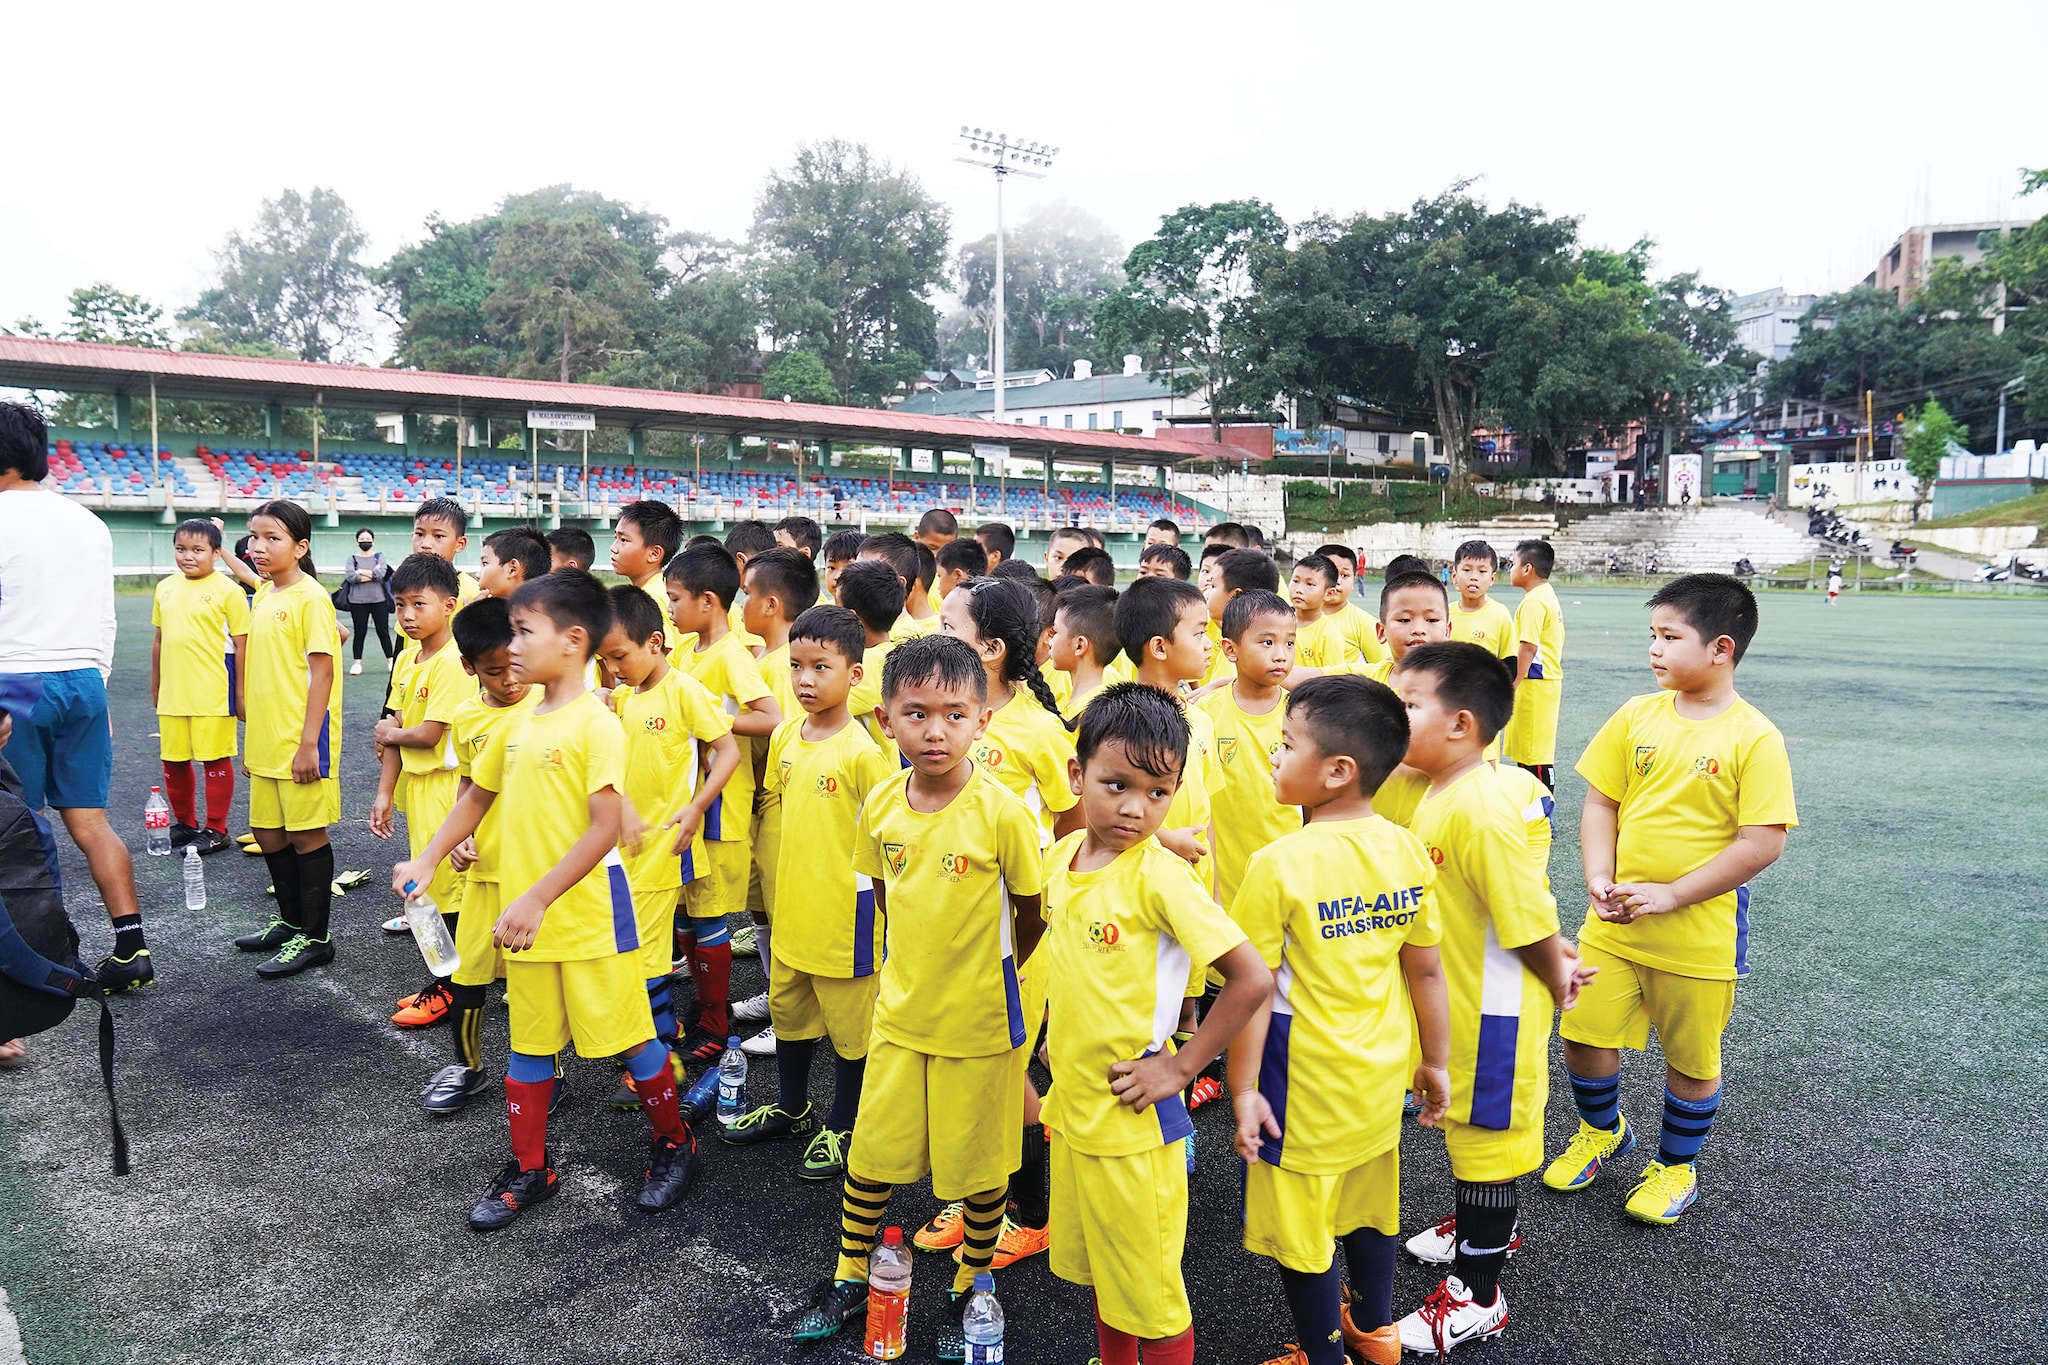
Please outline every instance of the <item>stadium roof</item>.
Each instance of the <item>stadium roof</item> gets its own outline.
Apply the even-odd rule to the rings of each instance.
[[[1174,395],[1170,387],[1147,374],[1129,375],[1114,374],[1083,379],[1059,379],[1037,384],[1012,384],[1005,388],[1006,409],[1013,411],[1088,405],[1117,401],[1163,400]],[[995,394],[992,386],[987,389],[930,390],[913,394],[893,410],[900,413],[933,416],[961,417],[993,412]]]
[[[1065,461],[1160,465],[1218,456],[1218,448],[1208,441],[987,422],[977,418],[628,388],[149,349],[0,335],[0,384],[36,389],[146,396],[153,381],[157,397],[347,409],[443,416],[459,414],[523,425],[528,409],[545,408],[591,412],[602,426],[966,451],[975,443],[1003,443],[1019,457],[1046,456]]]

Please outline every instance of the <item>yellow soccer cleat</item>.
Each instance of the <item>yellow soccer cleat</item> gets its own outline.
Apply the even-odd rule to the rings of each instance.
[[[1633,1133],[1625,1118],[1621,1118],[1617,1129],[1611,1131],[1593,1127],[1582,1120],[1577,1133],[1563,1152],[1546,1167],[1541,1178],[1547,1187],[1560,1192],[1575,1192],[1591,1184],[1598,1176],[1605,1162],[1626,1154],[1634,1145]]]
[[[1641,1180],[1631,1193],[1625,1207],[1626,1214],[1640,1221],[1659,1226],[1672,1225],[1695,1202],[1698,1192],[1696,1170],[1691,1163],[1668,1165],[1653,1160],[1645,1169]]]

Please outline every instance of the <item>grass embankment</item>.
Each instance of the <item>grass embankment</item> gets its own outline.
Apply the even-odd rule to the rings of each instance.
[[[1448,487],[1415,480],[1389,480],[1385,494],[1376,493],[1368,480],[1338,480],[1334,491],[1311,481],[1291,481],[1285,486],[1287,531],[1292,532],[1340,531],[1354,526],[1386,522],[1470,522],[1498,516],[1551,514],[1564,521],[1605,509],[1585,504],[1557,506],[1478,495],[1454,483]]]
[[[1913,530],[2048,525],[2048,492],[2042,492],[1939,519],[1920,521]]]

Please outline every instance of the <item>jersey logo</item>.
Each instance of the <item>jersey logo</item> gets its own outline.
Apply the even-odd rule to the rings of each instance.
[[[561,768],[566,766],[564,750],[558,746],[549,746],[543,748],[540,752],[541,761],[552,767]],[[510,756],[510,750],[508,750],[508,760]]]
[[[1004,753],[999,747],[988,745],[980,745],[975,755],[977,760],[990,768],[999,768],[1003,765]]]
[[[883,843],[882,848],[884,858],[892,874],[899,877],[904,873],[908,858],[908,845],[899,843]]]
[[[657,732],[666,731],[666,716],[653,715],[646,718],[644,725],[645,731]]]
[[[1710,779],[1717,777],[1721,771],[1721,766],[1717,758],[1706,756],[1697,757],[1692,768],[1697,776]]]
[[[1433,864],[1440,867],[1444,862],[1444,854],[1441,848],[1432,844],[1429,847],[1429,855]]]
[[[1225,737],[1218,740],[1220,758],[1223,765],[1227,767],[1233,763],[1239,747],[1239,740],[1234,737]]]
[[[839,784],[835,775],[819,775],[814,784],[814,789],[817,795],[829,797],[836,796],[839,789]]]
[[[1634,752],[1634,771],[1638,776],[1647,777],[1655,767],[1657,745],[1637,745]]]
[[[782,786],[787,790],[789,777],[793,767],[793,760],[785,759],[780,762],[780,774]]]
[[[966,855],[954,853],[941,855],[938,869],[939,875],[942,879],[955,883],[964,881],[971,871],[971,863]]]
[[[1099,954],[1120,951],[1121,931],[1118,925],[1113,921],[1090,921],[1085,931],[1090,944]]]

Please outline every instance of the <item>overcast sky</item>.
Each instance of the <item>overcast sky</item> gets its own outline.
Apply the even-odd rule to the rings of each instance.
[[[1937,3],[1573,3],[939,4],[500,4],[116,5],[71,1],[12,7],[8,20],[7,176],[0,178],[0,323],[31,314],[55,325],[71,287],[102,279],[176,310],[208,283],[212,249],[282,187],[332,186],[364,222],[376,261],[416,237],[430,212],[456,220],[486,211],[507,193],[565,181],[663,213],[676,227],[743,236],[763,177],[803,141],[833,136],[867,142],[952,207],[956,244],[994,226],[990,176],[952,161],[963,122],[1062,147],[1050,180],[1010,182],[1013,224],[1036,203],[1066,200],[1136,242],[1178,205],[1240,197],[1266,198],[1286,217],[1396,209],[1468,177],[1482,196],[1582,217],[1585,240],[1613,247],[1655,238],[1660,272],[1693,269],[1738,293],[1775,286],[1819,293],[1855,283],[1906,224],[2039,214],[2048,195],[2017,201],[2018,167],[2048,165],[2048,113],[2036,59],[2048,49],[2048,5],[2038,0],[1947,0]]]

